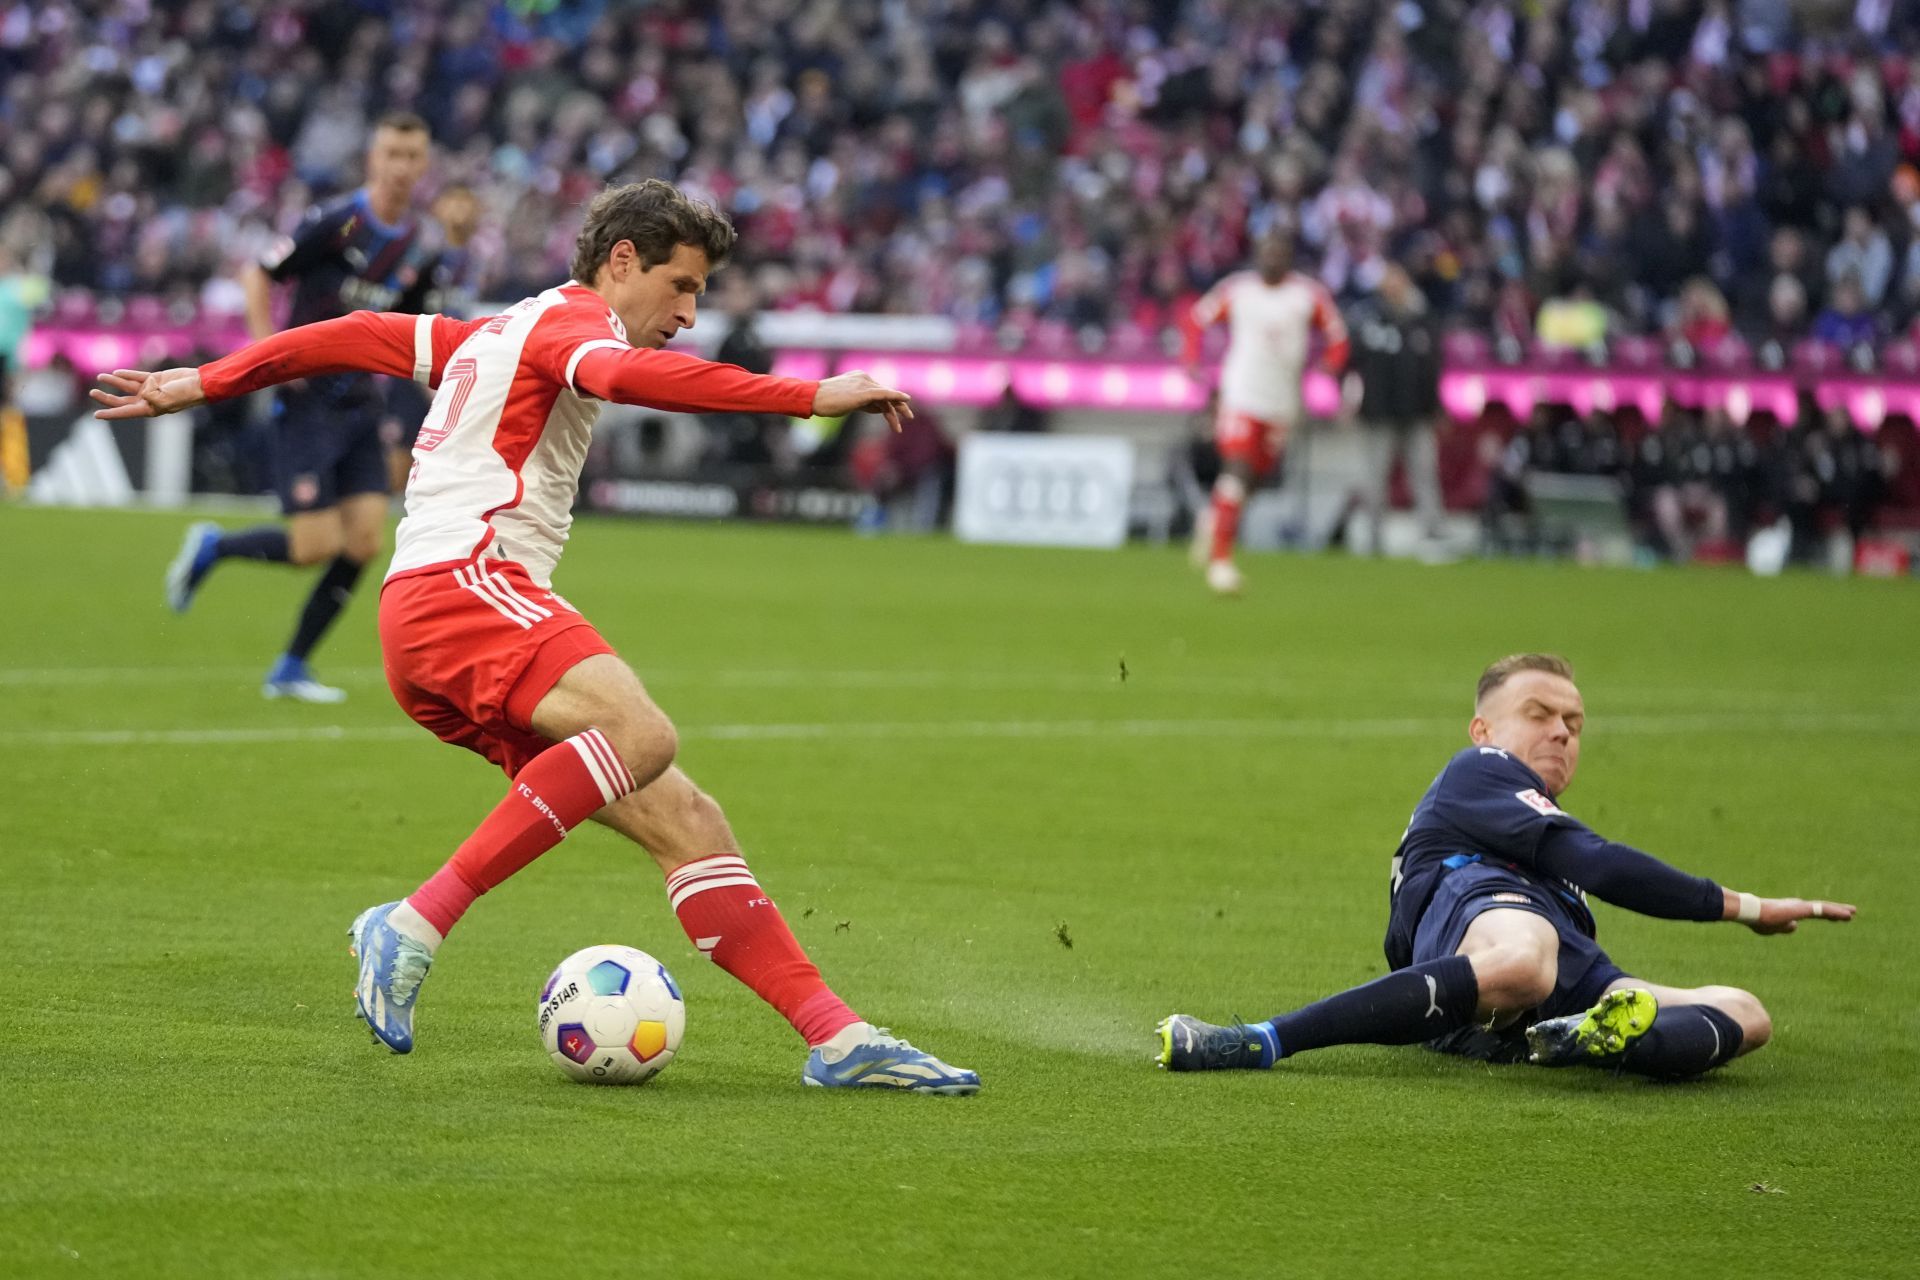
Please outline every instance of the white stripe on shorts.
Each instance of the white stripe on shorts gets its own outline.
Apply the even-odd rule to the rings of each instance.
[[[485,589],[477,579],[477,575],[471,566],[454,569],[453,576],[460,585],[508,619],[525,629],[530,629],[535,620],[525,617],[508,604]]]
[[[496,601],[502,609],[524,620],[530,625],[550,617],[550,612],[520,598],[503,589],[503,580],[497,575],[491,574],[479,563],[468,568],[473,583],[478,589],[485,592]]]
[[[520,606],[538,616],[539,620],[553,616],[551,611],[533,602],[518,592],[509,579],[503,574],[487,572],[486,576],[491,586]]]

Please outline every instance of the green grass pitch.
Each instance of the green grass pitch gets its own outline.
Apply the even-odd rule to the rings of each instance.
[[[479,904],[440,954],[410,1058],[377,1051],[351,1015],[344,927],[361,907],[411,890],[500,796],[501,776],[405,722],[379,679],[371,590],[344,617],[319,666],[353,693],[338,709],[263,703],[254,684],[289,628],[307,576],[223,565],[189,617],[164,612],[158,581],[184,517],[1,509],[0,786],[0,1274],[30,1276],[1502,1275],[1913,1275],[1920,1236],[1914,1198],[1920,809],[1920,593],[1913,584],[1496,562],[1445,567],[1253,556],[1246,600],[1212,600],[1172,548],[1072,554],[799,531],[582,521],[558,582],[637,668],[683,729],[683,765],[724,803],[761,877],[833,984],[868,1016],[985,1076],[977,1099],[827,1095],[800,1087],[801,1046],[777,1017],[691,949],[647,860],[601,829],[586,830]],[[1465,1064],[1411,1049],[1332,1049],[1264,1074],[1173,1078],[1151,1068],[1149,1028],[1167,1011],[1262,1017],[1380,973],[1388,858],[1415,799],[1464,736],[1472,679],[1490,657],[1540,646],[1574,658],[1591,714],[1583,768],[1566,806],[1604,831],[1743,889],[1857,901],[1860,920],[1765,940],[1734,927],[1650,922],[1598,904],[1602,940],[1628,969],[1665,983],[1729,982],[1758,992],[1778,1024],[1772,1047],[1694,1086]],[[568,1084],[540,1052],[532,1022],[537,985],[564,954],[605,940],[655,951],[684,985],[690,1025],[680,1059],[644,1089]]]

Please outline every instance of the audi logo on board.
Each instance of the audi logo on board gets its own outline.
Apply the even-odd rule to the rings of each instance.
[[[1133,448],[1126,440],[1087,436],[1039,437],[984,433],[967,436],[961,444],[956,512],[956,531],[965,540],[1068,546],[1117,546],[1124,541],[1133,472]]]

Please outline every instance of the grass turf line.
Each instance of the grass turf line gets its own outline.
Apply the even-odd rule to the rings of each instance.
[[[445,949],[420,1011],[421,1050],[404,1060],[374,1051],[351,1018],[344,927],[358,909],[416,884],[499,796],[502,779],[476,758],[412,736],[381,687],[368,591],[319,654],[355,695],[335,709],[263,703],[252,686],[292,624],[308,575],[223,565],[186,619],[160,608],[159,576],[181,518],[0,509],[13,617],[0,631],[7,928],[0,1015],[0,1275],[482,1275],[617,1264],[676,1275],[1061,1274],[1481,1274],[1592,1249],[1596,1232],[1640,1240],[1655,1271],[1900,1274],[1912,1259],[1915,910],[1920,602],[1911,585],[1706,572],[1609,573],[1538,564],[1423,566],[1252,556],[1246,600],[1213,601],[1172,551],[1045,553],[796,531],[583,521],[559,579],[690,732],[682,763],[726,805],[756,868],[832,981],[860,1009],[987,1079],[973,1101],[827,1095],[799,1087],[800,1046],[771,1012],[691,950],[642,857],[589,829],[480,904]],[[1614,956],[1655,981],[1748,985],[1775,1013],[1777,1043],[1700,1086],[1652,1087],[1591,1073],[1482,1068],[1407,1050],[1356,1048],[1306,1056],[1269,1075],[1171,1078],[1150,1069],[1148,1028],[1165,1011],[1262,1016],[1379,973],[1387,856],[1418,793],[1463,737],[1473,674],[1493,655],[1557,647],[1577,661],[1592,720],[1581,777],[1566,805],[1605,831],[1744,889],[1857,900],[1861,921],[1774,940],[1595,908]],[[640,1091],[573,1087],[542,1058],[532,1024],[534,990],[560,956],[596,941],[625,941],[660,954],[687,990],[689,1039],[669,1073]],[[701,726],[1204,720],[1419,721],[1435,731],[1203,739],[1155,736],[701,738]],[[324,724],[401,734],[327,742],[32,745],[35,732],[299,728]],[[1608,734],[1608,716],[1685,719],[1673,732]]]

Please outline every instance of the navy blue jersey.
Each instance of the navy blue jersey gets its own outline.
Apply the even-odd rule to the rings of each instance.
[[[467,318],[475,309],[474,265],[469,249],[443,246],[422,256],[412,284],[391,309],[400,312],[437,314],[457,318]]]
[[[419,224],[411,218],[390,227],[373,216],[364,189],[311,210],[291,238],[279,241],[262,259],[261,266],[273,281],[295,283],[289,328],[337,318],[359,309],[391,310],[415,284],[420,267]],[[374,396],[373,375],[354,373],[312,379],[317,389],[336,400]]]
[[[1502,750],[1491,747],[1470,747],[1456,754],[1439,774],[1417,806],[1393,861],[1390,917],[1385,947],[1389,964],[1396,969],[1411,963],[1416,928],[1441,878],[1462,866],[1480,863],[1508,866],[1565,900],[1570,917],[1590,938],[1594,932],[1593,920],[1580,888],[1540,871],[1535,860],[1544,836],[1555,827],[1585,829],[1582,823],[1559,809],[1541,776]]]

